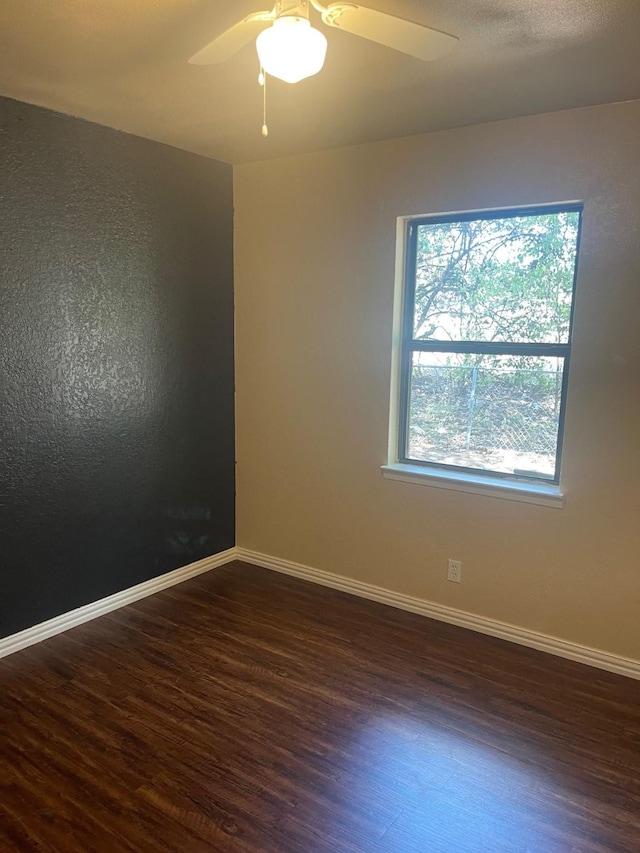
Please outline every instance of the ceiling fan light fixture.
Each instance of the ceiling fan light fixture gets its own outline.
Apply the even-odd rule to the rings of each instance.
[[[275,20],[271,26],[260,33],[256,40],[256,48],[261,65],[268,74],[289,83],[294,83],[316,74],[322,69],[325,59],[327,47],[326,37],[319,31],[311,26],[308,19],[295,16],[285,16]]]

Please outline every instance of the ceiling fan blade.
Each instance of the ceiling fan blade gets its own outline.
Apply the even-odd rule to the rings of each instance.
[[[457,44],[458,38],[419,24],[365,7],[347,3],[334,3],[329,6],[327,11],[322,15],[324,23],[391,48],[422,60],[435,60],[448,52]]]
[[[188,60],[189,64],[200,65],[219,64],[225,61],[235,54],[256,37],[266,24],[274,21],[275,15],[272,11],[252,13],[228,29],[208,44]]]

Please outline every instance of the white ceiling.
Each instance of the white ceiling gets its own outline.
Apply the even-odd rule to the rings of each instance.
[[[189,56],[245,14],[270,6],[269,0],[21,0],[0,0],[0,94],[43,106],[229,162],[254,160],[548,111],[640,98],[640,2],[636,0],[372,0],[368,5],[460,36],[455,53],[427,64],[336,30],[324,28],[329,44],[325,67],[319,75],[293,86],[273,80],[269,87],[269,139],[261,139],[262,92],[257,83],[257,60],[253,44],[222,66],[199,67],[186,64]]]

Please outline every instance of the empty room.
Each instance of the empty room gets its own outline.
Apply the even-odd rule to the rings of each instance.
[[[57,0],[1,0],[0,31],[0,852],[75,853],[640,853],[640,5],[633,0],[371,0],[371,4],[281,0],[268,10],[249,0]]]

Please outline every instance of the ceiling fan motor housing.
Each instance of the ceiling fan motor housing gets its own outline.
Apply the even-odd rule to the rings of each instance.
[[[288,16],[299,17],[309,19],[309,0],[277,0],[275,7],[275,14],[276,18]]]

